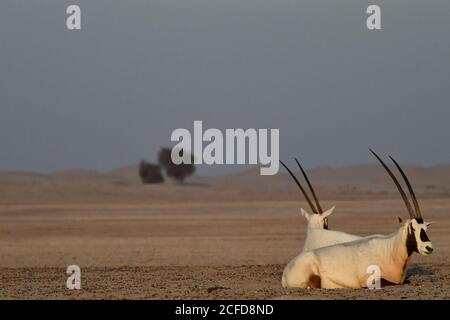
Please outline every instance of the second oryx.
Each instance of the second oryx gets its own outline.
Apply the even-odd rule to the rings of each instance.
[[[294,180],[308,203],[312,211],[312,215],[302,208],[301,209],[301,214],[308,222],[305,243],[302,251],[306,251],[322,247],[356,240],[362,238],[359,236],[347,233],[328,229],[328,218],[334,211],[335,207],[330,208],[324,212],[312,185],[305,171],[296,157],[295,160],[301,171],[305,180],[307,183],[314,199],[315,205],[311,200],[307,193],[297,178],[289,168],[281,161],[280,162],[286,169]]]

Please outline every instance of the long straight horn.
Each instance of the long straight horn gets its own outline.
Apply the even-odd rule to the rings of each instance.
[[[300,189],[308,203],[314,213],[318,213],[316,208],[314,206],[307,194],[306,192],[296,177],[288,167],[280,160],[280,162],[289,173],[291,176],[295,181],[297,185]]]
[[[297,163],[307,183],[315,201],[316,205],[317,208],[319,213],[323,213],[323,211],[321,207],[318,199],[315,192],[314,188],[313,188],[307,175],[303,168],[297,159],[296,157],[295,160]]]
[[[415,218],[415,215],[412,208],[410,203],[406,195],[397,179],[390,169],[388,167],[375,152],[371,149],[369,149],[371,153],[375,156],[385,169],[388,173],[397,187],[406,206],[408,210],[409,215],[411,219]]]
[[[394,163],[400,172],[409,190],[414,206],[416,215],[414,216],[417,218],[422,218],[421,212],[416,196],[410,183],[409,180],[404,172],[400,166],[397,162],[393,157],[389,156],[389,157]]]

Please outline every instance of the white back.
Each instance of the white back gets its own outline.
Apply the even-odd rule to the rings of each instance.
[[[321,214],[310,214],[302,208],[301,211],[302,216],[308,221],[306,237],[302,252],[312,250],[323,247],[332,245],[356,240],[362,237],[343,232],[325,229],[327,225],[327,220],[330,215],[335,211],[335,207],[333,207],[326,211]]]

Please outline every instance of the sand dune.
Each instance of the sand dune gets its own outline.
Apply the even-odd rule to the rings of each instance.
[[[372,192],[385,191],[391,192],[396,190],[389,177],[380,165],[374,164],[372,165],[364,165],[334,168],[332,167],[325,167],[315,168],[308,170],[308,174],[317,189],[331,192],[354,191]],[[273,176],[259,176],[259,169],[254,169],[235,175],[214,178],[214,185],[224,187],[238,187],[244,189],[265,189],[273,191],[291,191],[297,188],[284,169],[280,169],[280,174]],[[428,168],[422,167],[403,166],[417,191],[424,192],[450,194],[450,165],[441,165]],[[291,165],[292,169],[296,168],[296,165]],[[301,177],[301,173],[296,172],[298,176]]]
[[[171,192],[176,192],[180,200],[194,198],[200,188],[211,196],[222,199],[234,194],[240,194],[249,198],[263,198],[262,194],[272,194],[277,193],[281,199],[298,199],[298,190],[290,177],[282,170],[276,176],[260,176],[258,167],[238,174],[213,177],[195,176],[188,178],[184,184],[179,185],[172,181],[161,184],[149,185],[143,185],[140,180],[136,166],[129,166],[108,172],[101,172],[82,170],[63,171],[48,175],[16,172],[0,172],[0,203],[36,203],[73,202],[77,203],[81,201],[90,202],[106,201],[119,202],[123,199],[129,198],[145,202],[167,197]],[[307,171],[322,199],[342,198],[347,199],[359,199],[376,198],[389,196],[396,197],[397,191],[389,178],[379,165],[363,165],[337,168],[325,167],[312,169]],[[420,167],[405,167],[412,181],[417,192],[424,197],[450,197],[450,165],[442,165],[428,168]]]

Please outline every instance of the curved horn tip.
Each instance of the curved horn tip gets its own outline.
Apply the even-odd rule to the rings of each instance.
[[[312,202],[308,196],[306,192],[297,178],[291,170],[280,160],[279,160],[280,162],[288,172],[290,175],[292,177],[299,188],[307,201],[313,212],[313,213],[317,213],[317,209],[314,206]]]
[[[317,196],[313,187],[304,169],[300,163],[297,158],[294,158],[302,173],[309,187],[313,197],[316,204],[316,208],[315,213],[323,213],[323,211]]]
[[[421,210],[414,191],[408,178],[406,174],[403,170],[400,165],[393,157],[389,155],[389,157],[395,165],[401,174],[407,186],[410,193],[410,195],[414,205],[414,217],[418,219],[422,219],[422,217]]]
[[[417,215],[412,208],[412,207],[402,187],[395,176],[389,168],[381,158],[372,150],[370,150],[372,153],[378,160],[387,172],[393,181],[402,197],[405,204],[407,208],[409,215],[411,219],[416,218]],[[391,159],[397,167],[400,172],[402,175],[412,195],[413,193],[412,189],[410,185],[406,176],[401,168],[393,158],[391,158]],[[413,199],[414,201],[414,196]]]

